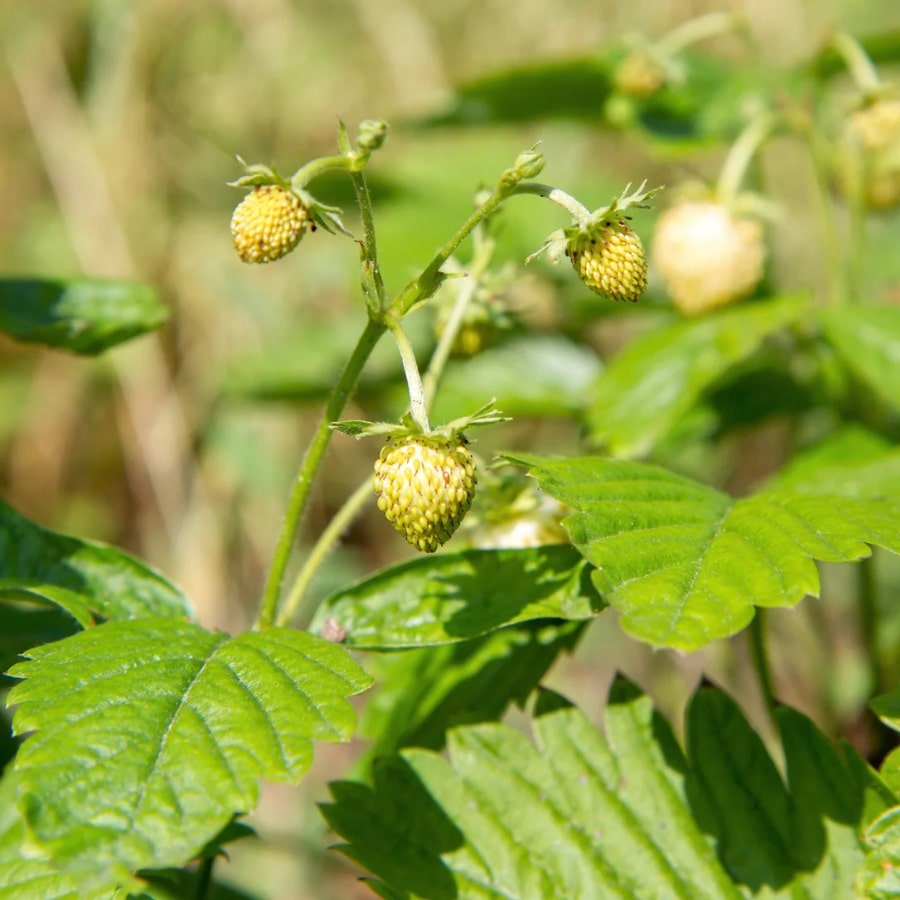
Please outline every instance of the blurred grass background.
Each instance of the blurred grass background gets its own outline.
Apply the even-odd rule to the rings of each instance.
[[[234,154],[290,172],[311,157],[333,152],[336,121],[384,117],[394,129],[370,168],[387,287],[399,287],[467,215],[475,188],[492,183],[518,152],[540,139],[549,163],[542,177],[598,207],[630,180],[671,183],[686,172],[714,174],[723,148],[706,151],[687,164],[661,158],[642,140],[602,131],[589,121],[421,128],[412,123],[449,108],[455,86],[513,66],[592,55],[635,30],[656,38],[687,18],[718,9],[743,13],[774,71],[811,56],[837,27],[860,35],[900,25],[896,0],[747,0],[741,3],[586,0],[379,0],[213,0],[203,3],[138,0],[9,0],[0,6],[0,270],[7,274],[118,276],[153,283],[172,310],[166,329],[91,362],[0,340],[0,462],[4,496],[23,513],[52,528],[121,545],[155,565],[190,594],[204,625],[238,631],[251,624],[292,477],[318,412],[319,393],[310,389],[308,402],[262,402],[246,384],[257,385],[283,365],[328,374],[363,324],[353,243],[319,232],[277,266],[243,267],[232,250],[227,221],[240,194],[225,184],[241,173]],[[311,801],[322,797],[322,781],[342,775],[354,748],[320,748],[315,770],[298,790],[269,789],[254,820],[267,843],[243,842],[218,874],[255,896],[280,899],[370,896],[336,855],[323,853],[328,838]],[[747,658],[741,640],[688,658],[649,652],[622,636],[609,613],[596,624],[577,657],[558,666],[553,681],[599,719],[607,680],[617,666],[654,692],[664,710],[676,715],[702,670],[747,696]],[[780,694],[833,728],[853,701],[854,654],[828,660],[815,635],[841,635],[847,614],[839,585],[831,604],[772,620],[804,648],[778,671]],[[785,289],[815,285],[823,276],[809,176],[789,147],[773,147],[763,159],[773,187],[790,209],[774,230],[775,272]],[[333,557],[318,591],[405,556],[405,546],[370,506]],[[332,445],[302,538],[310,541],[372,466],[376,445],[338,437]],[[733,487],[779,464],[778,424],[704,456],[705,469]],[[500,446],[575,452],[578,430],[571,421],[525,419],[483,437],[482,453]],[[563,221],[549,205],[523,198],[505,216],[501,250],[519,262]],[[583,303],[572,273],[556,274],[557,286],[534,274],[520,287],[535,329],[560,325],[553,303],[556,290]],[[602,354],[621,343],[630,326],[626,319],[611,328],[586,321],[584,340]],[[830,666],[851,697],[822,701],[821,672]],[[356,227],[346,185],[327,179],[322,192],[347,205],[349,227]],[[878,224],[874,240],[887,249],[899,239],[896,216]],[[703,45],[722,59],[743,52],[732,37]],[[896,260],[878,288],[900,297]],[[635,223],[647,235],[652,213]]]

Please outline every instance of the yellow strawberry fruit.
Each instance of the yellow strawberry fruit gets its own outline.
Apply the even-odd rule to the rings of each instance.
[[[254,187],[235,209],[231,221],[231,230],[235,248],[241,260],[247,263],[268,263],[283,257],[297,246],[310,222],[309,212],[296,194],[280,186],[271,184]]]
[[[434,552],[448,540],[458,528],[470,506],[474,495],[476,480],[474,458],[462,437],[452,439],[435,435],[418,434],[392,440],[383,448],[375,466],[374,484],[378,507],[397,531],[413,546],[425,553]]]
[[[592,291],[615,300],[636,302],[647,288],[647,259],[641,240],[624,219],[613,216],[607,219],[593,223],[586,229],[580,228],[567,242],[565,251],[581,281]]]

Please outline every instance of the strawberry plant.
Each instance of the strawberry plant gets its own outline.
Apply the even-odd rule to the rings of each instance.
[[[573,84],[563,111],[626,140],[638,136],[676,173],[702,149],[722,149],[710,182],[656,185],[640,171],[617,193],[583,197],[538,179],[549,164],[540,145],[523,150],[476,193],[469,213],[407,280],[383,267],[373,187],[389,129],[380,119],[338,129],[335,153],[302,161],[288,178],[266,164],[244,164],[231,225],[236,267],[303,266],[329,234],[358,248],[358,335],[335,378],[315,371],[296,393],[327,393],[292,485],[251,628],[234,635],[201,626],[188,597],[164,575],[120,549],[45,529],[5,503],[0,506],[0,644],[13,743],[0,779],[0,896],[14,898],[144,898],[229,896],[214,880],[259,801],[261,780],[295,784],[310,770],[316,746],[364,735],[369,741],[319,810],[373,893],[384,898],[885,898],[900,895],[900,667],[898,615],[900,532],[900,307],[868,273],[868,241],[900,202],[900,91],[879,67],[900,58],[900,41],[865,43],[843,34],[776,84],[759,59],[729,68],[694,46],[735,23],[718,13],[686,23],[656,44],[640,38],[593,58],[506,72],[459,88],[456,106],[422,127],[464,123],[471,110],[498,124],[553,117],[540,101]],[[152,289],[140,283],[89,278],[0,280],[0,327],[14,339],[93,356],[163,325],[168,314]],[[652,694],[621,674],[612,681],[598,721],[549,683],[554,665],[577,651],[590,659],[592,628],[608,623],[616,642],[706,664],[709,647],[749,657],[740,691],[726,690],[712,672],[692,690],[681,721],[671,721]],[[825,609],[839,593],[852,595],[863,685],[850,716],[818,721],[784,696],[804,661],[786,609]],[[822,283],[788,291],[764,241],[791,212],[767,187],[762,154],[787,142],[801,149],[820,203],[820,235],[803,235],[824,259]],[[369,505],[389,523],[376,537],[408,555],[336,585],[320,600],[310,588],[340,540]],[[297,539],[334,442],[368,451],[367,471],[301,553]],[[561,225],[522,260],[503,257],[503,224],[543,202]],[[525,260],[564,311],[542,332],[514,302]],[[549,444],[508,424],[516,419],[576,424]],[[366,372],[382,338],[397,365],[373,385]],[[582,333],[598,322],[617,338],[602,362]],[[779,425],[780,449],[758,460],[752,439]],[[842,637],[820,630],[821,659],[837,658]],[[348,203],[329,202],[336,175],[349,183]],[[749,80],[759,84],[748,103],[733,102]],[[832,675],[823,665],[812,678],[823,694]]]

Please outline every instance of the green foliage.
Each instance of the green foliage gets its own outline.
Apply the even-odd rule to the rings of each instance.
[[[520,550],[476,550],[417,559],[383,571],[328,597],[320,606],[311,627],[319,632],[329,620],[345,632],[347,646],[366,649],[411,648],[468,640],[507,626],[536,619],[559,618],[584,621],[597,615],[605,606],[590,582],[589,568],[569,545],[556,545]]]
[[[84,355],[94,355],[163,325],[168,317],[168,311],[159,301],[154,290],[147,285],[131,282],[82,278],[72,279],[0,278],[0,329],[19,340],[38,343]]]
[[[151,616],[185,616],[189,614],[188,601],[180,591],[147,566],[115,548],[54,533],[35,524],[0,501],[0,621],[22,614],[17,610],[10,610],[4,600],[23,600],[55,604],[84,628],[101,619],[113,620]]]
[[[378,758],[403,747],[414,746],[438,749],[443,747],[447,729],[458,725],[499,719],[512,701],[522,707],[561,652],[571,652],[584,631],[585,622],[558,623],[537,620],[515,627],[502,628],[481,638],[373,657],[369,666],[378,686],[370,700],[360,726],[360,732],[373,740],[367,755]]]
[[[347,740],[356,717],[346,698],[367,688],[370,681],[341,648],[308,634],[282,629],[246,633],[234,638],[173,619],[148,618],[135,621],[107,623],[62,641],[30,650],[28,661],[12,667],[10,675],[26,679],[9,693],[8,703],[17,706],[14,722],[15,733],[33,732],[18,755],[15,773],[17,800],[33,844],[57,866],[100,888],[129,883],[129,873],[139,869],[181,865],[195,856],[234,816],[255,807],[259,776],[278,781],[298,781],[312,762],[312,740]]]
[[[797,319],[803,312],[805,304],[797,299],[781,299],[722,311],[696,320],[679,322],[656,330],[633,342],[608,365],[597,381],[587,416],[593,439],[607,448],[612,455],[624,457],[644,456],[662,439],[666,437],[697,404],[708,389],[739,363],[758,350],[765,340]]]
[[[630,634],[652,644],[690,651],[739,631],[752,621],[755,606],[788,606],[819,592],[819,578],[813,561],[848,562],[868,556],[872,544],[900,553],[900,507],[895,500],[881,501],[783,491],[767,491],[735,500],[716,490],[654,466],[587,457],[556,461],[524,456],[509,457],[528,465],[544,491],[577,511],[564,522],[575,545],[596,568],[593,578],[605,600],[622,613],[622,625]]]
[[[489,897],[543,898],[555,896],[645,898],[807,897],[840,899],[849,897],[864,851],[857,832],[892,797],[854,750],[834,747],[806,718],[788,708],[776,714],[787,771],[783,777],[735,703],[718,690],[702,689],[694,696],[686,715],[686,753],[647,697],[621,679],[612,689],[605,714],[605,739],[580,712],[553,693],[540,696],[532,722],[535,744],[513,728],[494,724],[458,728],[449,733],[449,761],[426,750],[406,750],[376,766],[372,784],[337,782],[331,787],[335,801],[322,807],[328,822],[347,842],[341,849],[375,874],[387,896],[414,898]]]

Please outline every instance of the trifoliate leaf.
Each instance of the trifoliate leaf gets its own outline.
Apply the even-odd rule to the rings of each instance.
[[[644,456],[675,428],[683,417],[698,403],[704,392],[734,367],[757,351],[766,339],[795,320],[805,308],[805,304],[793,298],[760,303],[713,313],[699,320],[678,322],[655,331],[634,341],[608,364],[596,383],[587,418],[593,439],[616,457]]]
[[[149,285],[132,282],[82,278],[70,279],[0,278],[0,329],[20,341],[35,342],[84,355],[94,355],[132,338],[158,328],[167,321],[168,312]]]
[[[346,632],[346,645],[359,648],[409,648],[467,640],[515,623],[546,618],[589,620],[605,608],[590,581],[589,569],[569,545],[555,545],[525,549],[477,550],[418,559],[390,568],[329,596],[319,609],[310,628],[319,633],[327,621]]]
[[[858,834],[865,822],[866,796],[878,781],[855,751],[837,749],[802,715],[787,709],[777,714],[787,772],[785,781],[735,703],[715,689],[701,689],[687,709],[687,753],[646,697],[621,679],[612,689],[603,734],[558,695],[546,694],[537,703],[533,724],[534,742],[506,725],[488,724],[453,729],[448,738],[449,760],[427,750],[407,749],[375,766],[373,785],[339,782],[332,785],[334,802],[322,808],[327,821],[346,842],[339,848],[378,877],[384,896],[449,900],[453,898],[620,898],[624,900],[736,900],[747,897],[847,900],[864,853]]]
[[[188,602],[182,593],[150,568],[121,551],[105,545],[66,536],[44,529],[20,515],[0,501],[0,605],[3,597],[53,603],[63,609],[83,627],[93,624],[96,618],[118,619],[165,615],[183,617],[190,614]]]
[[[296,782],[312,763],[312,740],[347,741],[356,717],[346,698],[367,688],[371,681],[340,647],[306,633],[277,628],[230,637],[175,619],[145,619],[104,624],[55,643],[33,649],[9,674],[26,679],[9,693],[8,704],[18,706],[13,722],[16,734],[31,733],[16,758],[17,802],[27,822],[30,845],[51,856],[55,866],[98,888],[112,887],[137,869],[180,866],[195,857],[235,815],[254,808],[260,779]]]
[[[368,665],[378,686],[366,707],[359,731],[375,741],[367,755],[380,758],[402,747],[413,746],[442,749],[448,727],[499,719],[511,702],[522,706],[559,654],[572,651],[584,629],[586,623],[536,621],[502,629],[472,640],[400,652],[375,654]]]
[[[769,490],[737,500],[710,487],[650,465],[588,457],[557,461],[535,457],[509,457],[530,466],[542,490],[578,511],[563,522],[575,545],[596,568],[593,577],[605,600],[622,613],[622,626],[632,635],[651,644],[690,651],[742,630],[752,619],[755,606],[789,606],[819,592],[819,577],[814,561],[849,562],[871,555],[870,544],[900,553],[900,503]]]

